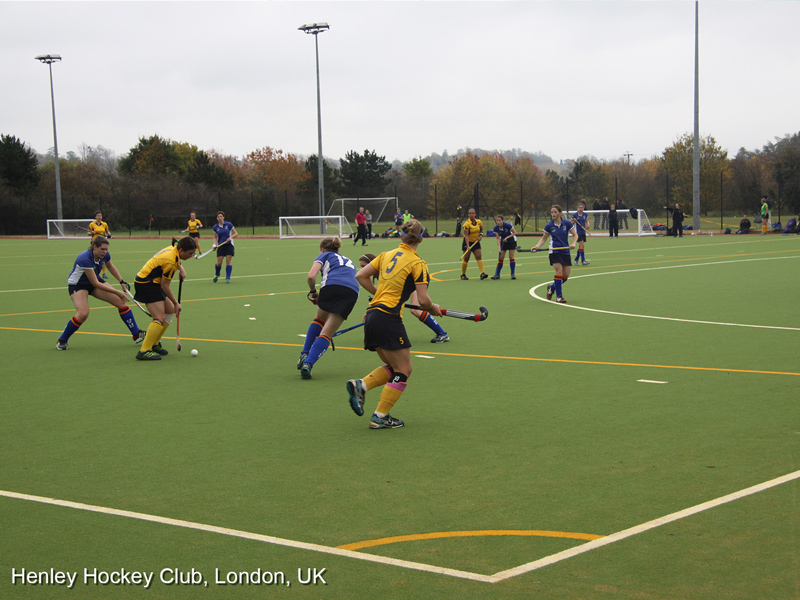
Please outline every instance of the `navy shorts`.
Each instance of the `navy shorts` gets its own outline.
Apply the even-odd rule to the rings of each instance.
[[[516,250],[517,244],[516,240],[510,239],[503,242],[501,242],[501,251],[512,251]]]
[[[584,233],[578,233],[578,242],[586,242],[586,234]]]
[[[195,233],[190,232],[189,235],[190,237],[195,238],[200,238],[200,233],[198,232],[193,232]]]
[[[230,256],[234,256],[235,252],[234,251],[234,247],[232,243],[226,243],[223,245],[219,245],[216,250],[216,256],[219,257]]]
[[[340,315],[346,320],[354,307],[358,299],[358,293],[350,288],[339,285],[326,285],[320,289],[317,306],[321,309],[329,313]]]
[[[364,346],[366,350],[374,351],[380,348],[386,350],[399,350],[411,347],[402,319],[396,315],[389,314],[377,309],[373,309],[366,312],[364,331]]]
[[[134,297],[138,302],[146,304],[151,303],[162,302],[166,299],[166,295],[163,290],[160,284],[135,282],[134,284],[135,292]]]
[[[571,266],[571,257],[569,253],[554,252],[549,254],[549,260],[551,265],[555,264],[560,263],[567,266]]]
[[[90,284],[86,284],[82,285],[68,285],[68,290],[70,296],[79,290],[87,290],[90,294],[94,290],[94,286]]]
[[[469,244],[468,246],[466,240],[462,238],[462,253],[466,253],[467,249],[471,246],[471,251],[480,250],[481,248],[481,242],[479,241],[474,244],[474,246],[470,245]]]

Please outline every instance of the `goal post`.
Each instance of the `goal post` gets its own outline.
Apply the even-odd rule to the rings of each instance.
[[[46,220],[47,234],[47,239],[88,239],[89,224],[95,220],[93,219],[55,219],[55,220]]]
[[[348,237],[353,233],[352,229],[346,219],[340,215],[329,215],[325,216],[295,216],[279,217],[279,239],[320,239],[328,237]]]
[[[655,236],[656,234],[644,209],[630,208],[632,209],[622,209],[617,211],[617,216],[619,232],[619,236]],[[584,214],[588,215],[587,222],[588,235],[599,235],[608,234],[608,210],[585,210]],[[574,215],[576,211],[564,211],[565,218],[570,218]]]
[[[328,215],[340,215],[346,218],[351,223],[355,221],[355,216],[362,206],[371,213],[373,224],[380,222],[394,222],[394,214],[399,208],[399,201],[397,197],[384,197],[382,198],[338,198],[333,201],[328,211]]]

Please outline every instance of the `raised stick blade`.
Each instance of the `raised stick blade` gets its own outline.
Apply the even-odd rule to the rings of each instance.
[[[481,306],[479,309],[480,314],[478,319],[477,317],[475,321],[483,321],[487,319],[488,317],[488,310],[485,306]],[[478,315],[475,316],[478,317]]]
[[[181,345],[179,341],[177,344],[177,351],[181,351]]]

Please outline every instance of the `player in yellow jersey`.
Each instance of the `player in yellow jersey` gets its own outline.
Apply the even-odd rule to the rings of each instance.
[[[161,250],[149,260],[137,274],[135,280],[135,300],[145,304],[153,320],[148,327],[142,347],[135,357],[139,360],[161,360],[161,356],[167,355],[168,351],[161,345],[161,339],[164,333],[181,307],[171,288],[171,282],[176,272],[182,282],[187,275],[180,261],[191,258],[196,250],[196,243],[192,237],[185,237],[180,240],[172,239],[172,245]]]
[[[474,208],[468,210],[468,217],[463,226],[463,231],[461,277],[462,280],[467,280],[466,272],[470,255],[471,253],[475,258],[480,271],[480,279],[482,280],[488,277],[484,270],[480,240],[483,236],[483,225],[481,220],[476,218],[476,212]]]
[[[88,225],[88,234],[91,238],[93,240],[100,236],[110,239],[112,237],[109,229],[107,223],[103,221],[103,216],[101,211],[97,211],[94,216],[95,220]],[[104,265],[101,272],[101,277],[104,279],[108,279],[106,266]]]
[[[384,385],[377,407],[370,420],[369,427],[374,429],[403,427],[404,421],[392,417],[389,413],[404,391],[412,369],[410,354],[411,345],[402,321],[403,305],[416,290],[420,307],[435,316],[441,316],[440,307],[432,302],[428,294],[430,278],[426,263],[417,253],[417,248],[422,241],[423,226],[414,218],[400,226],[402,243],[397,249],[382,253],[355,274],[359,284],[373,296],[365,316],[364,337],[364,349],[377,352],[384,364],[362,379],[354,379],[347,382],[350,406],[357,415],[362,416],[366,391]],[[377,274],[378,278],[377,287],[372,280]]]
[[[199,229],[203,227],[202,223],[196,218],[196,212],[191,212],[187,227],[183,232],[184,233],[188,232],[190,237],[194,238],[197,245],[197,252],[200,253],[202,252],[200,247],[199,240],[200,236]],[[197,254],[195,254],[195,258],[199,258]]]

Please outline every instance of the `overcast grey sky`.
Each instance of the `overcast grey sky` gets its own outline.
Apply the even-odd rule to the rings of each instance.
[[[53,65],[59,152],[76,151],[82,143],[109,148],[122,157],[141,137],[153,134],[238,156],[266,146],[305,156],[318,152],[314,37],[296,30],[301,24],[328,21],[331,30],[319,35],[324,156],[339,159],[349,150],[373,150],[391,161],[468,148],[539,151],[557,160],[587,155],[610,160],[631,152],[635,160],[659,154],[683,134],[693,132],[694,2],[690,1],[373,2],[0,2],[0,74],[0,133],[14,135],[41,154],[53,146],[48,68],[33,58],[42,54],[61,54],[63,61]],[[700,1],[700,130],[734,155],[741,146],[753,151],[778,137],[799,131],[800,77],[798,73],[800,1]]]

